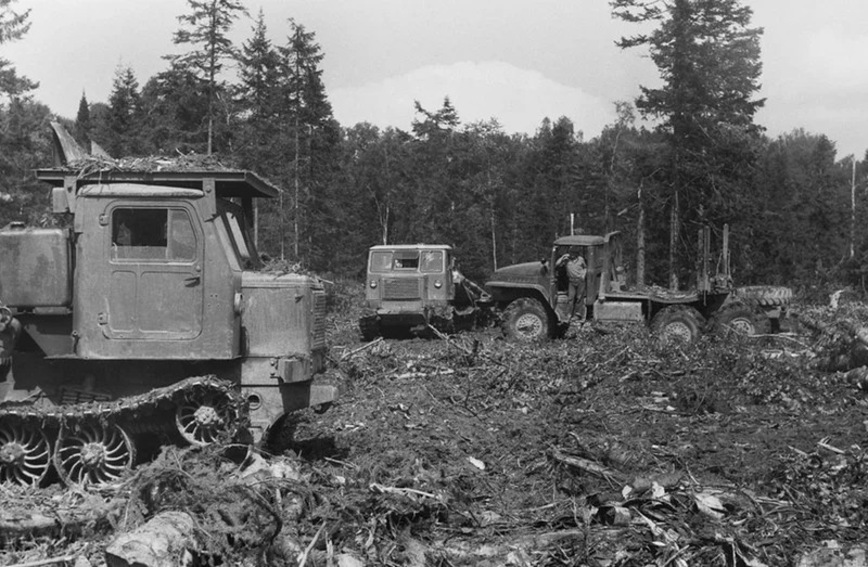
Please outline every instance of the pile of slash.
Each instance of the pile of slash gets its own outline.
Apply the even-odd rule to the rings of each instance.
[[[707,337],[688,347],[660,346],[642,327],[587,324],[572,328],[564,340],[527,345],[505,342],[495,329],[429,339],[360,341],[353,310],[337,309],[330,325],[330,378],[342,384],[341,402],[322,415],[303,412],[296,416],[292,443],[276,455],[253,451],[233,460],[221,449],[165,449],[155,461],[139,466],[127,480],[97,492],[48,487],[32,490],[0,488],[0,565],[124,565],[121,551],[138,548],[173,562],[151,564],[354,566],[358,565],[705,566],[865,565],[868,504],[865,441],[868,425],[865,370],[860,362],[860,325],[868,311],[856,302],[833,308],[803,308],[791,332],[764,337]]]

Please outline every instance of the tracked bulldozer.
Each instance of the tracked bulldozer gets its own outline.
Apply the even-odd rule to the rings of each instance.
[[[86,154],[59,125],[54,124],[56,163],[35,173],[50,189],[52,209],[59,220],[53,228],[28,227],[16,222],[0,230],[0,483],[39,485],[57,477],[71,485],[100,485],[118,480],[152,449],[166,443],[204,445],[239,440],[246,442],[266,441],[279,429],[289,412],[304,408],[326,409],[336,398],[336,387],[314,378],[326,368],[325,295],[323,283],[315,276],[267,271],[260,260],[249,229],[255,200],[277,197],[279,189],[251,171],[222,168],[211,160],[115,159]]]

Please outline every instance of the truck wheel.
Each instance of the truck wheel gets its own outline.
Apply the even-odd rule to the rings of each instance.
[[[369,316],[367,317],[362,317],[359,321],[359,325],[363,341],[369,342],[379,336],[380,332],[379,323],[376,316]]]
[[[653,318],[651,324],[651,330],[663,343],[679,343],[688,344],[698,339],[701,334],[704,323],[704,318],[695,308],[684,305],[672,305],[661,310]]]
[[[510,303],[504,312],[503,319],[503,332],[508,338],[526,342],[552,337],[551,324],[549,316],[543,305],[538,300],[530,298],[519,298]]]
[[[724,306],[713,317],[711,323],[711,332],[720,335],[731,333],[750,336],[770,333],[771,323],[768,316],[757,306],[743,302],[735,302]]]

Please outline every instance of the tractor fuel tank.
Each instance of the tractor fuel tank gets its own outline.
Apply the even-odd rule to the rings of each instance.
[[[5,305],[15,308],[50,307],[70,307],[72,302],[71,257],[71,247],[69,234],[67,230],[56,228],[25,228],[16,222],[0,230],[0,299]]]

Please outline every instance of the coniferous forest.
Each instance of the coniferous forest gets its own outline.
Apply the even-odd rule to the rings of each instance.
[[[534,135],[506,134],[496,121],[465,123],[447,95],[438,109],[417,105],[410,130],[336,122],[322,76],[327,59],[314,30],[292,20],[282,42],[271,42],[263,12],[249,14],[237,0],[188,0],[187,13],[178,15],[178,30],[166,46],[165,69],[152,77],[139,77],[129,66],[113,69],[113,87],[107,102],[81,98],[76,117],[59,117],[32,95],[39,81],[19,74],[14,61],[0,59],[0,226],[16,219],[43,226],[56,222],[48,213],[48,192],[33,176],[34,169],[52,164],[49,121],[60,120],[85,148],[94,142],[114,157],[210,153],[225,166],[253,170],[283,188],[281,197],[259,211],[259,251],[329,277],[360,277],[367,248],[373,244],[419,242],[452,244],[468,277],[482,281],[495,267],[545,257],[553,238],[574,229],[595,234],[618,230],[626,234],[635,278],[646,283],[686,285],[694,260],[698,228],[709,224],[717,236],[730,224],[733,273],[738,284],[783,284],[809,295],[848,285],[864,292],[864,273],[868,260],[868,188],[864,160],[837,155],[834,140],[793,123],[791,132],[772,138],[753,117],[764,101],[757,96],[763,62],[758,43],[763,30],[751,26],[751,10],[738,0],[652,2],[645,0],[610,1],[613,17],[644,24],[652,32],[614,39],[621,47],[649,54],[663,80],[659,88],[642,87],[638,100],[613,102],[618,119],[589,140],[578,125],[563,117],[542,117]],[[17,10],[13,0],[0,0],[0,44],[22,38],[28,31],[28,12]],[[250,29],[240,45],[229,40],[230,29]]]

